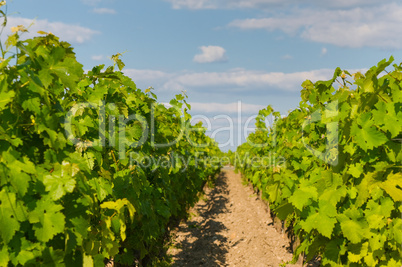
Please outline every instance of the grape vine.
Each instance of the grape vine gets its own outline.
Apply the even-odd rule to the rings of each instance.
[[[295,258],[304,252],[307,261],[319,255],[322,259],[322,266],[387,266],[400,267],[402,263],[402,172],[402,66],[394,64],[394,71],[386,71],[394,59],[392,58],[380,62],[365,73],[350,73],[337,68],[332,79],[313,83],[307,79],[302,85],[300,106],[283,118],[269,106],[259,112],[256,124],[257,130],[248,137],[248,142],[238,147],[234,161],[238,170],[256,187],[260,190],[274,212],[282,220],[287,220],[287,225],[292,225],[294,233],[302,241],[295,252]],[[269,126],[264,122],[271,114],[274,119],[273,125]]]
[[[113,56],[114,66],[107,67],[100,65],[85,73],[82,65],[77,61],[72,47],[51,33],[39,32],[42,36],[21,41],[20,34],[28,30],[18,25],[1,48],[2,55],[0,69],[0,266],[104,266],[105,260],[113,258],[118,264],[131,266],[136,262],[143,265],[156,263],[163,247],[168,225],[173,218],[182,216],[195,202],[205,183],[219,172],[220,166],[211,164],[199,158],[221,153],[216,143],[205,135],[205,129],[199,125],[191,125],[190,106],[181,94],[170,102],[171,108],[160,103],[149,88],[144,92],[137,88],[133,81],[122,73],[123,64],[119,54]]]

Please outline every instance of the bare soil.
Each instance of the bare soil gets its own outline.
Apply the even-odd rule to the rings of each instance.
[[[172,256],[174,267],[183,266],[238,266],[244,267],[249,266],[258,267],[301,266],[299,265],[285,264],[292,259],[289,242],[283,233],[277,232],[265,205],[257,196],[250,187],[243,185],[240,175],[229,169],[225,169],[217,179],[215,187],[206,189],[205,195],[195,206],[191,211],[192,216],[185,222],[181,222],[174,234],[173,243],[167,254]]]

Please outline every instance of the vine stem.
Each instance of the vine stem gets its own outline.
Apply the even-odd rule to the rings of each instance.
[[[119,170],[118,166],[117,161],[114,154],[114,150],[111,150],[111,152],[116,168],[117,173]]]

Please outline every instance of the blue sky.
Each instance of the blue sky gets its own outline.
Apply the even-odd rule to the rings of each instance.
[[[320,0],[189,0],[76,0],[70,1],[52,0],[7,0],[9,23],[2,35],[9,35],[11,26],[22,24],[27,26],[36,20],[26,37],[32,37],[39,30],[51,32],[73,45],[79,61],[88,69],[100,64],[111,64],[109,56],[126,51],[122,58],[126,65],[124,72],[134,80],[139,88],[145,89],[152,85],[161,102],[168,102],[175,94],[186,91],[193,108],[191,113],[198,118],[204,116],[212,120],[210,133],[223,145],[222,150],[232,149],[238,145],[238,122],[246,122],[248,118],[269,104],[283,114],[296,107],[300,100],[300,85],[306,78],[313,81],[330,78],[336,67],[353,71],[367,69],[382,59],[394,55],[396,63],[400,64],[402,56],[402,1],[352,0],[326,1]],[[231,126],[228,118],[212,119],[217,115],[227,115],[233,119],[234,126],[233,133],[219,128]],[[238,118],[238,101],[242,106],[241,119]],[[244,142],[244,134],[242,130],[240,141]]]

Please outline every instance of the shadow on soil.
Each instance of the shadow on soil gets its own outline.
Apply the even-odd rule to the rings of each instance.
[[[228,191],[227,178],[225,172],[221,172],[215,183],[215,187],[207,194],[204,196],[209,200],[203,205],[198,205],[197,216],[202,219],[195,222],[189,221],[179,226],[178,231],[185,233],[186,236],[191,236],[196,238],[196,240],[192,242],[186,239],[181,243],[180,247],[182,251],[175,255],[175,261],[172,265],[173,267],[186,266],[225,266],[226,256],[228,252],[227,248],[223,245],[228,241],[226,237],[222,235],[222,232],[227,229],[223,224],[215,220],[217,214],[226,212],[227,210],[228,199],[223,195],[227,195]]]

